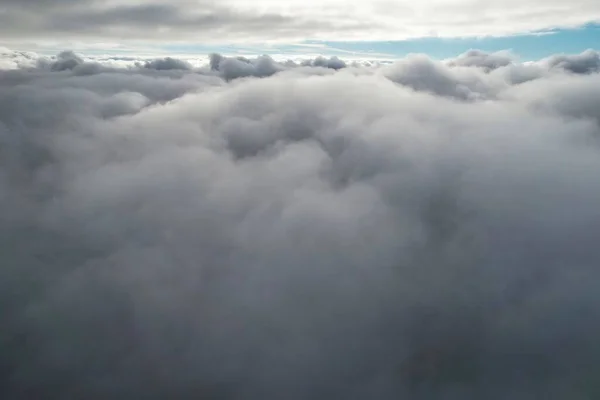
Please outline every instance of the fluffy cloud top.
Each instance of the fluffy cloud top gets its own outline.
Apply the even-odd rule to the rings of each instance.
[[[507,66],[513,63],[514,57],[510,54],[506,52],[487,53],[479,50],[471,50],[453,59],[455,60],[450,60],[449,65],[454,66],[477,67],[483,68],[488,71]]]
[[[387,66],[334,68],[342,62],[277,63],[268,58],[238,59],[214,55],[206,67],[192,68],[180,60],[164,59],[115,68],[66,51],[53,59],[5,51],[8,69],[0,71],[0,397],[4,399],[281,399],[586,399],[598,397],[599,269],[600,145],[600,74],[569,67],[594,53],[526,65],[475,52],[444,63],[416,55]]]
[[[148,61],[143,65],[147,68],[157,70],[188,70],[192,69],[192,65],[188,62],[181,60],[176,59],[169,57]]]
[[[580,54],[574,55],[565,55],[563,54],[550,57],[545,61],[550,67],[561,68],[574,73],[581,74],[600,72],[600,53],[590,49]]]

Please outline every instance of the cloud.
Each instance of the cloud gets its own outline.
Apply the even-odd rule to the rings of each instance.
[[[540,63],[533,66],[514,63],[489,71],[479,66],[452,66],[415,55],[390,66],[327,68],[275,63],[268,58],[240,59],[213,56],[208,66],[190,69],[114,68],[65,51],[50,63],[0,72],[0,398],[69,398],[372,399],[579,399],[597,397],[599,300],[598,206],[600,74],[575,74]],[[104,68],[79,72],[88,64]]]
[[[280,72],[288,70],[299,69],[302,67],[308,67],[312,69],[324,69],[339,70],[347,67],[346,63],[337,57],[326,58],[319,56],[314,59],[308,59],[297,62],[290,60],[283,62],[277,62],[268,55],[261,56],[253,59],[244,57],[226,57],[220,54],[211,54],[209,63],[210,69],[221,76],[228,81],[235,79],[246,77],[268,77]]]
[[[219,54],[210,54],[210,66],[211,70],[220,73],[223,78],[229,80],[245,77],[265,77],[270,76],[285,69],[283,65],[277,63],[269,56],[265,55],[254,59],[250,59],[243,57],[225,57]]]
[[[335,56],[327,58],[320,56],[315,59],[307,61],[302,65],[329,68],[337,70],[342,69],[347,67],[346,63],[342,60]]]
[[[421,37],[451,37],[500,36],[558,28],[573,28],[600,21],[600,6],[596,0],[573,0],[567,4],[561,0],[544,1],[534,0],[526,2],[511,0],[499,4],[482,1],[454,0],[433,0],[419,4],[409,0],[378,0],[374,1],[348,0],[259,0],[249,4],[246,0],[200,1],[175,0],[168,2],[163,0],[125,1],[103,0],[49,0],[19,1],[4,1],[0,17],[0,32],[7,42],[34,42],[63,40],[83,40],[89,43],[109,40],[129,43],[142,41],[195,43],[197,37],[202,37],[202,43],[251,43],[280,42],[289,43],[311,39],[322,40],[398,40]]]
[[[37,61],[38,55],[34,53],[21,51],[14,51],[7,48],[0,47],[0,70],[6,70],[33,67],[35,66]]]
[[[148,61],[144,64],[145,69],[146,68],[157,70],[188,70],[192,69],[192,65],[188,62],[181,60],[176,59],[169,57],[165,57],[165,58]]]
[[[548,58],[544,61],[552,68],[560,68],[573,73],[580,74],[584,74],[598,72],[600,71],[600,53],[594,50],[590,49],[580,54],[572,55],[555,55]]]
[[[384,69],[384,75],[392,81],[412,88],[418,91],[427,91],[442,96],[446,96],[464,100],[468,100],[487,96],[492,90],[488,85],[485,73],[472,68],[451,68],[440,62],[432,60],[425,55],[415,54],[389,66]]]
[[[452,60],[450,60],[449,65],[454,66],[475,67],[479,67],[489,71],[510,65],[514,62],[514,57],[510,54],[506,52],[487,53],[480,50],[472,49]]]
[[[83,64],[84,60],[72,51],[65,51],[58,54],[57,59],[51,63],[50,68],[53,71],[57,71],[72,70],[77,67]]]

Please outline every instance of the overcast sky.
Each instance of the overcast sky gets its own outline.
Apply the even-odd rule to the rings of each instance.
[[[0,5],[0,36],[5,44],[14,47],[49,44],[64,48],[66,43],[76,44],[105,49],[121,45],[195,44],[224,46],[229,45],[276,43],[280,45],[310,40],[325,41],[389,41],[431,37],[447,37],[503,36],[557,28],[573,28],[600,21],[600,3],[594,0],[510,0],[499,2],[480,0],[378,0],[372,1],[350,0],[260,0],[251,2],[244,0],[176,0],[172,1],[150,0],[1,0]]]

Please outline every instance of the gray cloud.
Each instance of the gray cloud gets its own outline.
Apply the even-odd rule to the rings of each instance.
[[[280,13],[258,12],[243,10],[224,4],[220,5],[212,1],[202,1],[192,6],[190,2],[172,2],[168,3],[146,2],[125,3],[116,5],[105,1],[95,1],[73,2],[69,0],[59,0],[55,2],[41,2],[44,6],[22,4],[15,2],[9,5],[0,16],[0,32],[15,38],[25,39],[38,38],[42,35],[49,35],[55,38],[71,38],[76,34],[78,39],[91,38],[130,38],[136,40],[160,40],[167,39],[189,41],[191,35],[205,34],[210,35],[227,35],[231,41],[251,37],[278,37],[297,38],[299,34],[306,34],[317,29],[322,29],[341,32],[368,28],[370,23],[358,21],[335,22],[325,19],[313,19]],[[44,14],[31,11],[43,8]]]
[[[594,50],[590,49],[580,54],[572,55],[553,55],[544,61],[552,68],[560,68],[573,73],[580,74],[600,72],[600,53]]]
[[[270,56],[262,56],[255,59],[250,59],[243,57],[225,57],[219,54],[212,54],[210,57],[210,66],[211,70],[220,73],[224,79],[229,80],[245,77],[265,77],[270,76],[285,69],[283,65],[276,63]]]
[[[335,56],[327,58],[320,56],[313,60],[310,60],[302,64],[306,66],[320,67],[329,68],[337,70],[342,69],[347,67],[347,64],[342,60]]]
[[[400,40],[419,37],[464,37],[497,36],[531,32],[559,27],[570,28],[596,22],[600,19],[600,8],[596,0],[573,0],[568,4],[561,0],[551,1],[531,0],[527,2],[513,1],[499,5],[482,1],[453,0],[449,1],[432,1],[419,5],[407,0],[375,0],[368,2],[357,0],[342,1],[338,0],[304,1],[296,0],[257,0],[250,5],[246,0],[171,0],[82,0],[35,0],[27,1],[7,0],[0,3],[0,32],[6,43],[37,43],[63,41],[66,46],[73,39],[88,43],[114,41],[121,43],[160,41],[167,42],[177,41],[194,44],[200,36],[203,43],[258,43],[297,40]]]
[[[169,57],[164,57],[166,58],[152,60],[145,62],[144,67],[147,68],[157,70],[190,70],[193,68],[191,64],[185,61],[176,59]]]
[[[58,54],[57,59],[50,64],[50,69],[53,71],[57,71],[72,70],[84,63],[84,60],[72,51],[64,51]]]
[[[418,91],[427,91],[438,95],[452,97],[464,100],[471,100],[492,94],[492,89],[489,85],[488,78],[484,73],[473,68],[453,68],[432,60],[426,56],[417,54],[408,57],[384,69],[384,75],[392,81],[412,88]]]
[[[188,70],[145,67],[109,68],[66,51],[46,64],[0,72],[0,367],[0,398],[11,400],[27,398],[335,399],[584,399],[597,397],[599,306],[598,202],[599,134],[600,74],[571,74],[558,69],[527,75],[519,63],[487,71],[478,67],[454,67],[414,55],[392,66],[334,69],[277,63],[268,58],[238,59],[212,56],[212,65]]]
[[[505,52],[487,53],[480,50],[473,49],[468,51],[449,62],[449,65],[454,66],[475,67],[479,67],[489,71],[510,65],[514,60],[513,56]]]

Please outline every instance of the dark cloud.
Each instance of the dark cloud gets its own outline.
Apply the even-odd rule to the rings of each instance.
[[[563,0],[542,1],[538,0],[504,2],[500,4],[477,1],[450,0],[441,4],[429,2],[418,6],[406,1],[373,0],[369,2],[332,0],[312,1],[286,0],[274,2],[270,0],[258,0],[250,6],[248,2],[240,0],[119,0],[4,0],[0,5],[0,35],[13,44],[29,42],[60,41],[68,43],[75,38],[79,41],[158,42],[168,43],[174,40],[194,44],[200,36],[203,43],[258,43],[297,40],[400,40],[430,36],[451,37],[475,37],[519,34],[543,31],[548,29],[580,27],[599,20],[600,10],[597,0],[571,0],[567,6]]]
[[[505,52],[488,53],[474,49],[462,54],[448,63],[452,66],[475,67],[479,67],[489,71],[510,65],[514,62],[514,57]]]
[[[144,67],[147,68],[157,70],[190,70],[193,68],[190,63],[182,60],[176,59],[169,57],[164,57],[166,58],[152,60],[145,62]]]
[[[57,71],[72,70],[84,63],[84,60],[72,51],[64,51],[58,54],[57,59],[50,64],[50,69],[53,71]]]
[[[432,60],[425,55],[417,55],[410,56],[405,59],[385,68],[384,72],[385,76],[394,82],[410,87],[418,91],[427,91],[442,96],[452,97],[463,100],[471,100],[489,95],[492,91],[488,83],[487,78],[484,73],[473,68],[452,69],[440,62]]]
[[[590,49],[580,54],[572,55],[555,55],[548,58],[545,62],[552,68],[560,68],[573,73],[582,74],[600,72],[600,53]]]
[[[261,37],[294,38],[301,34],[304,36],[318,29],[341,32],[367,28],[372,23],[357,21],[333,22],[327,19],[314,19],[279,13],[247,11],[225,4],[219,5],[212,1],[199,1],[192,5],[188,2],[138,2],[119,4],[102,1],[73,2],[72,0],[61,0],[46,2],[36,0],[34,4],[27,5],[12,1],[0,15],[0,32],[12,38],[27,39],[46,37],[70,39],[75,35],[79,38],[110,38],[122,40],[134,39],[139,40],[189,40],[190,35],[210,35],[227,36],[229,40],[249,39],[247,37]],[[44,10],[42,15],[36,10]]]
[[[0,397],[7,400],[42,399],[342,399],[585,399],[597,397],[599,306],[600,251],[597,246],[600,193],[596,173],[600,167],[599,74],[568,74],[559,69],[524,72],[524,64],[507,65],[488,72],[479,67],[451,66],[414,55],[391,66],[335,69],[277,63],[269,58],[239,59],[213,55],[208,66],[186,70],[144,67],[113,68],[66,51],[45,64],[0,73]],[[77,72],[91,64],[104,68]]]
[[[317,69],[310,73],[319,73],[318,68],[335,70],[339,70],[347,67],[346,63],[337,57],[326,58],[322,56],[312,59],[305,60],[298,63],[290,60],[283,62],[277,62],[267,54],[256,58],[236,57],[226,57],[220,54],[211,54],[209,58],[209,64],[211,71],[215,72],[228,81],[235,79],[246,77],[268,77],[280,72],[306,68]]]
[[[224,79],[229,80],[245,77],[265,77],[270,76],[285,69],[283,65],[277,63],[270,57],[265,55],[254,59],[249,59],[242,57],[232,58],[234,57],[225,57],[219,54],[210,54],[210,66],[211,70],[219,73]]]
[[[320,56],[315,59],[306,61],[303,65],[308,66],[320,67],[329,68],[336,70],[342,69],[347,67],[347,64],[342,60],[335,56],[327,58]]]

